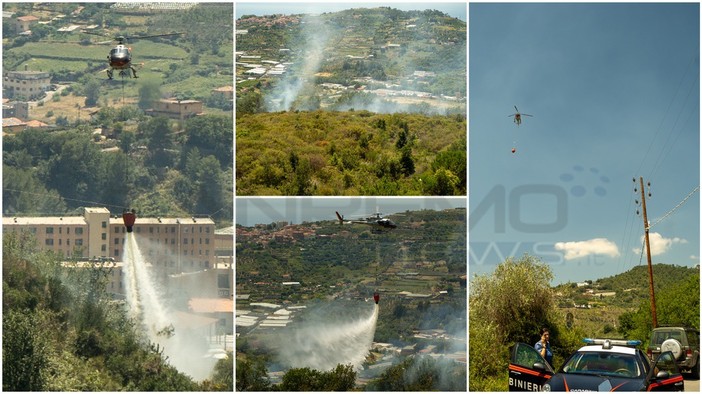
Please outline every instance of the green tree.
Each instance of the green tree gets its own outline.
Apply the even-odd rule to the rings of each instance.
[[[62,213],[66,211],[66,203],[56,190],[47,190],[43,183],[31,169],[3,165],[3,214],[7,215],[20,214],[34,214],[50,212],[55,213]]]
[[[236,114],[237,118],[238,118],[247,114],[251,114],[258,113],[263,111],[264,105],[263,97],[261,93],[253,91],[249,91],[241,94],[237,94],[236,101]]]
[[[351,365],[344,365],[340,364],[331,370],[326,372],[322,372],[307,367],[303,368],[294,368],[287,371],[283,377],[281,384],[277,387],[281,391],[350,391],[355,385],[356,373]]]
[[[228,351],[226,359],[218,360],[215,365],[212,377],[212,383],[218,391],[224,391],[231,392],[234,390],[233,361],[233,353]]]
[[[198,148],[203,156],[214,155],[223,169],[231,167],[233,160],[233,124],[231,116],[211,115],[205,115],[191,118],[186,121],[185,129],[187,138],[184,144],[183,153],[187,154],[190,149]]]
[[[226,181],[219,167],[219,163],[214,156],[208,156],[202,159],[201,165],[204,170],[199,180],[199,196],[197,206],[197,212],[211,214],[225,207],[227,201],[225,197]]]
[[[48,365],[48,352],[46,340],[37,329],[41,324],[35,313],[31,311],[4,310],[3,315],[3,391],[43,391],[46,383],[46,369]]]
[[[509,350],[515,342],[533,343],[541,327],[549,327],[555,335],[554,325],[551,320],[555,309],[550,282],[554,278],[550,268],[535,257],[526,255],[517,260],[509,258],[497,266],[492,274],[473,277],[469,292],[469,332],[471,345],[469,349],[470,390],[495,389],[495,381],[490,379],[504,374],[509,356]],[[506,390],[507,386],[498,386],[497,390]]]
[[[267,376],[267,371],[263,360],[259,358],[256,358],[251,360],[245,360],[237,359],[236,364],[236,387],[237,391],[268,391],[270,387],[270,382]]]
[[[92,76],[85,77],[83,84],[83,91],[86,97],[85,102],[85,107],[92,107],[97,105],[100,94],[101,85],[102,85],[101,81],[96,78]]]
[[[369,383],[367,389],[374,391],[466,391],[466,367],[444,358],[436,360],[430,357],[422,356],[409,357],[400,363],[389,368],[382,373],[380,377]]]
[[[168,118],[161,116],[156,116],[145,122],[139,124],[139,129],[145,136],[147,140],[148,156],[148,163],[155,167],[161,167],[172,166],[173,162],[173,156],[172,151],[175,146],[173,133],[170,126],[170,122]]]
[[[414,160],[412,157],[412,150],[409,145],[402,149],[401,154],[400,163],[402,167],[402,173],[406,176],[412,175],[415,171],[415,167]]]

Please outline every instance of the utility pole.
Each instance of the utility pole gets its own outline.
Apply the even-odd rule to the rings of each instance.
[[[652,316],[653,329],[657,327],[657,319],[655,297],[653,279],[653,275],[651,258],[649,234],[649,226],[647,218],[646,202],[644,186],[643,177],[640,177],[640,183],[642,203],[643,219],[645,234],[645,243],[647,256],[648,270],[649,275],[650,297]],[[650,186],[650,181],[648,185]]]

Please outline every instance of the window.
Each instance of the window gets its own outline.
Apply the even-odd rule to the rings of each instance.
[[[58,244],[59,246],[62,245],[62,239],[59,238],[58,240]]]
[[[72,228],[68,227],[66,233],[66,234],[70,234],[70,229]]]
[[[116,249],[114,251],[114,256],[117,257],[119,256],[119,251],[120,250]]]
[[[153,233],[154,232],[154,228],[153,227],[149,227],[149,233]]]
[[[103,228],[107,228],[107,223],[108,222],[104,221],[101,223],[101,227]]]
[[[75,230],[75,234],[78,235],[82,235],[83,233],[83,228],[76,228]]]
[[[119,233],[120,226],[119,228],[119,226],[115,226],[114,231],[115,233]]]
[[[106,245],[104,244],[101,245],[101,250],[102,252],[106,252]]]
[[[81,239],[76,239],[75,241],[75,245],[78,246],[82,246],[83,244],[83,240]]]
[[[114,240],[114,244],[117,245],[119,244],[119,240],[121,240],[119,238],[115,238]]]
[[[48,246],[53,246],[54,242],[54,240],[52,239],[46,239],[45,241],[45,245]]]
[[[218,288],[225,288],[229,289],[230,288],[229,281],[229,275],[227,274],[218,274],[218,279],[217,277],[218,283]]]
[[[59,227],[59,234],[62,234],[62,227]]]
[[[188,240],[187,238],[183,238],[183,244],[187,245],[188,244]]]
[[[53,234],[54,232],[54,228],[52,227],[47,227],[46,230],[46,234]]]
[[[209,238],[206,238],[205,240],[205,244],[208,245],[209,245]]]
[[[101,235],[101,239],[104,240],[108,239],[107,238],[107,234],[106,233],[102,233]]]

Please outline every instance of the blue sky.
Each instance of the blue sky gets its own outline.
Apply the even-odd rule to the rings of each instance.
[[[470,3],[469,8],[469,274],[489,273],[508,256],[535,255],[551,266],[555,284],[611,276],[647,262],[641,252],[644,220],[635,213],[640,194],[633,191],[641,176],[650,183],[652,196],[647,202],[654,262],[690,266],[700,264],[700,192],[695,192],[670,215],[664,216],[700,185],[699,88],[699,3],[607,3]],[[515,105],[529,115],[518,128],[511,120]]]
[[[277,14],[291,14],[310,13],[333,12],[353,8],[372,8],[384,6],[406,11],[411,10],[420,10],[433,9],[441,11],[451,16],[466,21],[466,2],[432,2],[428,1],[420,2],[410,2],[394,0],[395,1],[371,2],[366,1],[357,3],[341,2],[325,2],[321,1],[309,2],[270,2],[266,1],[248,2],[235,2],[235,14],[237,19],[243,15],[252,14],[258,15]]]

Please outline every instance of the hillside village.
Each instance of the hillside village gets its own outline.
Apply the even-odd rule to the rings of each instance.
[[[161,57],[160,53],[154,56],[144,53],[150,68],[142,70],[142,63],[137,64],[142,80],[121,77],[109,82],[104,71],[108,66],[104,58],[110,47],[106,45],[96,45],[87,33],[105,35],[106,28],[117,27],[114,34],[137,25],[156,13],[176,13],[192,10],[196,3],[151,3],[146,7],[137,3],[113,4],[109,10],[111,19],[96,20],[94,8],[66,3],[59,6],[50,4],[45,7],[5,7],[3,13],[3,133],[16,133],[28,128],[59,129],[81,123],[98,123],[95,129],[96,141],[104,141],[113,137],[110,129],[99,124],[100,112],[104,107],[117,108],[140,105],[147,115],[157,116],[161,115],[181,122],[191,117],[211,113],[218,114],[233,107],[233,86],[225,82],[227,78],[213,78],[223,82],[202,92],[195,93],[175,88],[166,88],[147,105],[140,101],[137,90],[145,81],[155,81],[164,69],[156,64],[171,61],[171,72],[188,59]],[[173,48],[170,42],[152,43],[142,40],[136,48]],[[171,53],[184,53],[179,50]]]

